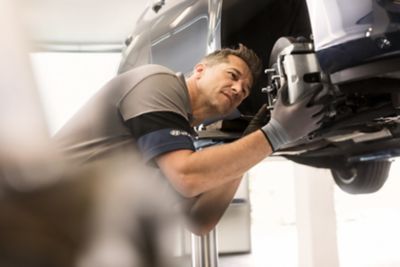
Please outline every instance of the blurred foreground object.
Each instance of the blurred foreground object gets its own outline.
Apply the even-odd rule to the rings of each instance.
[[[82,267],[162,267],[172,266],[173,244],[173,230],[179,221],[179,217],[171,213],[170,204],[167,191],[163,196],[163,202],[159,202],[161,193],[165,191],[165,186],[160,186],[158,177],[147,174],[139,168],[126,168],[127,161],[119,160],[114,164],[99,161],[85,168],[66,172],[53,184],[25,192],[18,191],[11,187],[3,187],[3,193],[0,198],[0,266],[15,267],[75,266]],[[146,175],[146,183],[141,178],[136,175]]]
[[[45,183],[49,182],[57,171],[57,166],[51,162],[56,160],[55,152],[51,147],[44,114],[40,103],[38,91],[35,85],[29,57],[29,48],[19,17],[21,13],[17,5],[20,1],[5,0],[0,2],[0,121],[0,168],[3,178],[0,183],[8,183],[22,190]],[[25,181],[21,179],[28,177],[28,172],[31,179]],[[17,171],[21,175],[14,175]]]
[[[5,0],[0,2],[0,94],[0,266],[7,267],[159,267],[176,266],[170,263],[173,246],[170,239],[172,235],[171,226],[176,226],[176,222],[179,218],[168,209],[174,198],[156,176],[148,172],[146,168],[125,155],[119,155],[106,162],[101,161],[82,167],[66,162],[51,143],[32,73],[29,57],[29,47],[20,23],[18,1]],[[143,175],[147,179],[139,179]]]

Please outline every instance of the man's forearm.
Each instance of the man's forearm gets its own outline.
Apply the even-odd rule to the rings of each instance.
[[[194,233],[198,235],[202,235],[207,233],[213,229],[217,224],[221,218],[231,202],[234,197],[236,191],[239,186],[242,179],[238,178],[239,179],[234,180],[212,190],[205,192],[194,199],[188,200],[187,205],[185,208],[185,212],[188,219],[189,229]]]
[[[187,197],[192,197],[220,186],[241,176],[253,166],[272,153],[272,150],[262,131],[258,130],[232,143],[211,147],[195,152],[187,150],[175,151],[162,156],[158,159],[158,163],[163,172],[168,178],[177,191]]]

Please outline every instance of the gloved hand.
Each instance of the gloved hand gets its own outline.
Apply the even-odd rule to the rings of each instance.
[[[295,141],[307,135],[320,127],[321,121],[323,115],[322,110],[324,106],[319,104],[311,105],[310,103],[313,99],[318,98],[318,94],[322,92],[321,88],[316,89],[312,92],[302,97],[293,104],[288,104],[286,95],[287,93],[287,85],[284,85],[278,92],[278,98],[274,106],[269,123],[260,129],[264,132],[272,147],[273,151],[276,151],[284,145]]]
[[[255,131],[260,129],[262,126],[266,125],[269,120],[269,112],[267,108],[267,104],[265,104],[261,106],[261,107],[249,123],[243,133],[243,136],[247,135]]]

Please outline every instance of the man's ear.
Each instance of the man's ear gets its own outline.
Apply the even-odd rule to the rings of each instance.
[[[204,72],[205,68],[206,67],[204,63],[199,63],[195,65],[194,68],[193,74],[194,74],[196,78],[200,78]]]

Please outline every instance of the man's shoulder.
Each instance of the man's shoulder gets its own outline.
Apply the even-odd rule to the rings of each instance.
[[[170,74],[175,75],[176,73],[172,70],[164,66],[155,64],[148,64],[140,66],[139,66],[130,70],[125,73],[127,74],[131,74],[135,73],[136,74],[141,73],[139,74],[146,75],[163,74]]]
[[[122,101],[125,98],[132,93],[137,94],[142,94],[154,93],[158,90],[168,90],[170,83],[177,84],[180,80],[174,71],[162,65],[150,64],[146,64],[134,68],[118,75],[112,79],[104,86],[103,91],[107,94],[111,94],[118,97],[118,102]]]
[[[172,95],[181,96],[181,95],[187,97],[187,86],[183,76],[179,73],[175,72],[172,70],[162,65],[148,64],[135,68],[136,74],[135,76],[139,76],[142,78],[132,88],[131,92],[134,92],[134,94],[157,95],[160,97],[165,96],[171,97]]]
[[[163,66],[151,64],[152,65],[144,65],[134,69],[131,71],[136,72],[137,75],[131,75],[132,77],[139,77],[135,83],[130,83],[131,87],[126,92],[120,100],[118,105],[121,113],[125,121],[145,113],[166,111],[170,111],[181,115],[186,118],[188,113],[190,113],[190,107],[188,91],[184,79],[175,72]]]

